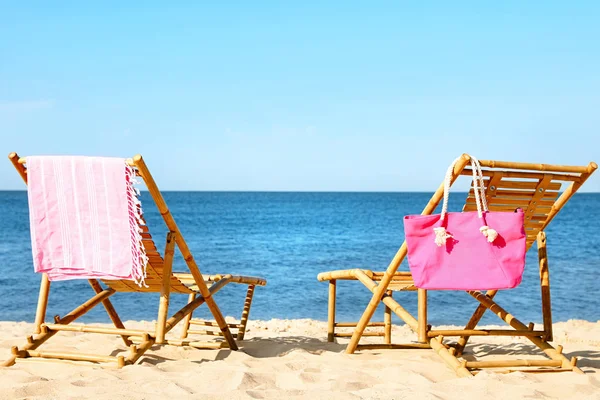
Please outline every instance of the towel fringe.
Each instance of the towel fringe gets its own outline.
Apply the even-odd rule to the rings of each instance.
[[[142,242],[142,238],[141,234],[143,231],[139,225],[145,225],[142,217],[143,213],[140,200],[137,198],[140,194],[140,190],[133,185],[141,183],[136,178],[134,169],[129,165],[125,163],[126,172],[127,190],[129,217],[132,241],[132,260],[133,262],[131,275],[135,283],[141,287],[148,287],[144,281],[147,275],[146,270],[147,264],[149,260]]]

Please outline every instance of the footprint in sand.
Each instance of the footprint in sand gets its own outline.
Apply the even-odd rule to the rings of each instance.
[[[275,375],[271,374],[251,373],[245,372],[242,378],[240,383],[237,388],[241,390],[258,389],[264,390],[267,389],[272,389],[276,388],[275,379]]]

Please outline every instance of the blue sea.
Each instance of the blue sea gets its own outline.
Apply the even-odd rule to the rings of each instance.
[[[403,215],[420,213],[431,193],[216,192],[165,192],[164,197],[203,273],[228,273],[267,277],[268,286],[257,288],[250,318],[255,319],[288,318],[306,318],[326,320],[328,284],[315,279],[319,272],[336,269],[361,268],[385,270],[403,240]],[[547,229],[554,322],[572,319],[600,320],[600,194],[581,193],[574,196]],[[0,197],[0,320],[33,321],[37,299],[40,277],[33,270],[30,243],[27,198],[26,191],[3,191]],[[541,321],[538,265],[535,245],[528,254],[524,280],[518,288],[499,293],[495,299],[525,323]],[[477,304],[467,293],[430,291],[429,319],[432,324],[451,324],[466,322]],[[52,283],[48,318],[56,314],[63,315],[94,294],[85,280]],[[157,314],[158,295],[116,293],[111,299],[123,320],[154,320]],[[358,320],[370,298],[370,293],[361,283],[340,281],[338,285],[337,320],[342,321]],[[239,317],[245,293],[242,287],[229,285],[215,296],[224,314]],[[166,228],[147,192],[142,192],[142,199],[146,219],[159,249],[163,248]],[[412,293],[395,293],[395,298],[416,316],[416,294]],[[110,322],[100,305],[81,320]],[[459,211],[466,194],[453,193],[449,209]],[[186,303],[187,295],[172,295],[172,310]],[[187,267],[178,253],[174,269],[184,271]],[[497,317],[488,313],[483,323],[501,322]],[[383,310],[379,310],[374,319],[382,320]],[[207,316],[204,306],[196,315]],[[409,269],[405,261],[400,269]]]

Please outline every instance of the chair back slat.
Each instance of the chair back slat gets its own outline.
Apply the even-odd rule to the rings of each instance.
[[[105,280],[101,281],[108,286],[118,291],[135,292],[160,292],[162,283],[164,260],[157,248],[147,225],[140,225],[143,239],[142,243],[146,251],[148,258],[148,262],[146,266],[146,277],[145,281],[147,287],[141,287],[132,282],[126,281]],[[170,281],[171,291],[178,293],[191,293],[192,291],[189,287],[185,285],[178,279],[172,275]]]

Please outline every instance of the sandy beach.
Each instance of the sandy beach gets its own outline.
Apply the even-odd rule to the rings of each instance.
[[[498,399],[600,399],[600,323],[575,320],[555,324],[555,344],[562,344],[568,357],[577,356],[584,375],[569,372],[539,374],[483,372],[472,378],[459,378],[430,350],[372,350],[350,355],[344,354],[346,340],[340,339],[337,344],[325,341],[326,322],[306,320],[288,320],[251,321],[247,335],[240,351],[218,350],[201,350],[171,346],[155,347],[140,360],[139,364],[118,370],[89,365],[38,361],[17,363],[14,367],[0,369],[0,399],[89,399],[151,399],[166,398],[242,399],[249,398],[311,399],[468,399],[475,398]],[[112,352],[115,347],[124,348],[118,337],[64,332],[42,348],[84,352]],[[533,348],[525,339],[497,338],[475,338],[468,350],[490,359],[500,356],[505,358],[515,352]],[[32,332],[32,324],[21,322],[0,322],[0,354],[8,357],[10,346],[22,344],[26,335]],[[414,336],[406,326],[395,326],[392,339],[397,342],[414,340]],[[125,325],[132,328],[152,326],[152,322],[130,322]]]

